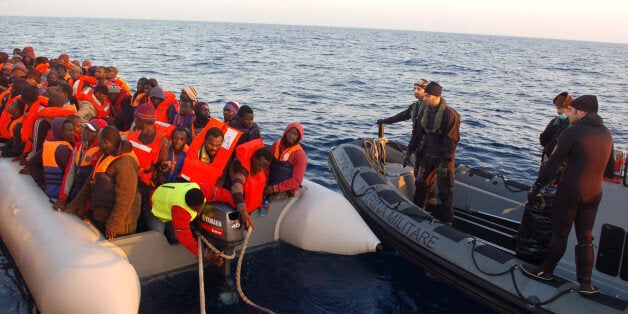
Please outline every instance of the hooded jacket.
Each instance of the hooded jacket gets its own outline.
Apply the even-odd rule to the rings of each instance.
[[[292,122],[284,130],[282,138],[274,143],[271,148],[274,155],[273,160],[269,168],[268,179],[268,185],[272,187],[274,193],[283,192],[288,192],[293,195],[299,189],[304,177],[307,165],[307,157],[300,144],[304,135],[304,130],[302,126],[299,122]],[[286,138],[288,131],[294,127],[299,133],[299,137],[296,144],[286,148]]]

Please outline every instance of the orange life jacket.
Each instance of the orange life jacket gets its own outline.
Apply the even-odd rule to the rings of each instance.
[[[144,103],[147,102],[148,97],[147,96],[144,92],[142,92],[132,96],[131,105],[135,108]]]
[[[75,97],[79,98],[79,94],[81,94],[87,87],[91,87],[97,83],[97,79],[94,77],[86,75],[82,75],[74,82],[73,87],[77,87],[74,89],[75,95]]]
[[[177,112],[179,111],[179,106],[178,102],[174,93],[167,91],[163,91],[166,97],[155,109],[156,117],[156,121],[162,121],[160,122],[170,123],[167,115],[167,111],[171,104],[174,104]],[[149,99],[149,103],[154,106],[152,100]]]
[[[72,150],[72,146],[66,141],[45,141],[43,145],[42,156],[42,161],[44,176],[46,184],[46,188],[45,191],[48,196],[54,198],[59,198],[60,191],[65,169],[60,168],[56,161],[55,155],[56,151],[59,146],[66,146],[70,150]]]
[[[41,76],[47,75],[50,71],[49,67],[49,63],[39,63],[34,69],[41,73],[43,75]]]
[[[236,129],[229,126],[225,123],[214,118],[210,118],[207,124],[199,133],[190,144],[181,172],[180,177],[191,182],[202,183],[211,185],[215,185],[217,181],[221,176],[235,149],[236,144],[242,133]],[[205,133],[211,127],[217,127],[223,132],[224,138],[221,147],[219,148],[213,161],[209,164],[200,161],[198,157],[204,142]]]
[[[6,110],[8,107],[9,106],[4,106],[10,104],[12,98],[11,97],[11,88],[7,88],[6,90],[1,93],[0,94],[0,108],[2,108],[2,110]]]
[[[116,79],[106,81],[105,85],[108,86],[111,84],[114,84],[120,88],[120,89],[125,91],[130,95],[132,94],[130,88],[126,82],[119,77],[114,78]]]
[[[23,122],[22,129],[21,138],[25,145],[23,153],[27,153],[31,151],[33,147],[33,137],[34,127],[35,123],[39,117],[39,111],[41,107],[47,106],[48,98],[41,96],[39,96],[37,101],[32,104],[29,109],[24,112],[25,117]]]
[[[132,144],[134,152],[138,159],[139,171],[139,180],[148,186],[152,185],[152,181],[153,171],[152,166],[157,162],[161,147],[161,138],[166,136],[165,129],[156,127],[155,126],[156,131],[154,139],[150,144],[144,144],[140,141],[139,137],[142,131],[138,130],[127,133],[127,140]]]
[[[111,109],[111,104],[109,99],[107,97],[106,102],[101,104],[96,98],[93,94],[94,93],[93,89],[89,88],[84,90],[83,92],[77,93],[76,97],[78,101],[89,101],[95,109],[96,113],[96,117],[102,119],[109,117]]]
[[[247,212],[250,213],[256,209],[262,204],[264,189],[266,185],[266,177],[264,171],[261,171],[256,174],[251,174],[251,158],[257,150],[264,147],[263,139],[259,138],[240,145],[236,148],[236,156],[244,168],[248,170],[249,174],[244,184],[244,195]]]
[[[129,98],[131,97],[130,93],[127,92],[123,90],[122,89],[120,93],[118,96],[115,101],[112,105],[114,107],[111,109],[115,110],[115,114],[117,115],[121,114],[123,110],[122,106],[122,102],[127,98]]]
[[[5,139],[9,139],[13,137],[14,136],[9,136],[8,124],[9,125],[10,124],[12,117],[12,115],[8,113],[8,107],[15,101],[16,101],[22,97],[19,95],[17,96],[12,98],[7,101],[3,111],[1,112],[0,117],[0,138]],[[9,96],[10,98],[10,93]],[[12,134],[12,129],[11,132]]]
[[[50,118],[57,117],[66,117],[77,113],[76,107],[75,106],[70,104],[66,104],[61,107],[49,107],[41,108],[39,111],[39,116],[42,117],[46,117]]]
[[[109,155],[100,157],[93,170],[91,177],[91,181],[94,188],[92,192],[92,208],[97,207],[102,207],[112,209],[114,208],[116,201],[115,178],[108,176],[106,172],[112,162],[124,156],[131,156],[137,163],[138,158],[133,151],[116,156]]]
[[[23,122],[24,118],[24,116],[23,115],[18,118],[10,121],[8,127],[7,125],[8,139],[12,139],[14,136],[14,128],[16,124],[21,123]]]

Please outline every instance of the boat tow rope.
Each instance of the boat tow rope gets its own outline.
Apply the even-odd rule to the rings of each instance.
[[[198,247],[199,283],[200,305],[200,310],[201,314],[206,314],[205,303],[204,274],[203,271],[203,263],[202,244],[204,244],[214,252],[218,254],[220,257],[232,260],[235,256],[235,252],[229,255],[226,255],[214,246],[202,235],[198,232]],[[243,243],[238,260],[236,271],[236,285],[239,295],[244,302],[249,305],[263,312],[272,314],[276,313],[271,310],[256,304],[246,297],[241,286],[241,271],[243,259],[248,242],[254,228],[249,228]]]
[[[513,285],[519,297],[531,306],[536,307],[546,305],[556,300],[565,295],[574,291],[573,287],[561,291],[552,297],[545,301],[537,302],[530,301],[530,299],[525,297],[520,290],[517,284],[514,273],[516,269],[520,266],[516,264],[511,265],[510,268],[504,271],[496,273],[490,273],[480,268],[476,260],[475,253],[475,249],[479,241],[475,237],[472,241],[473,245],[471,253],[473,262],[475,267],[483,274],[490,276],[501,276],[510,273],[512,279]]]
[[[364,147],[366,154],[368,158],[374,165],[375,170],[382,174],[386,173],[385,172],[384,165],[386,159],[386,155],[385,146],[388,140],[384,137],[370,141],[364,139]]]

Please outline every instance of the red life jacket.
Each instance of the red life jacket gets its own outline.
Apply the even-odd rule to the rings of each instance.
[[[100,103],[93,94],[93,89],[89,88],[82,91],[84,92],[77,93],[76,97],[78,101],[89,101],[95,109],[96,113],[96,117],[102,119],[109,117],[111,109],[111,104],[108,98],[108,96],[105,103]]]
[[[138,139],[142,131],[138,130],[128,133],[127,136],[128,141],[132,144],[134,153],[137,156],[139,168],[139,180],[148,186],[152,185],[152,181],[153,171],[152,166],[157,162],[161,147],[161,138],[169,135],[166,135],[167,129],[155,125],[156,132],[153,141],[148,144],[144,144]]]
[[[228,126],[227,124],[214,118],[210,118],[207,124],[194,139],[189,146],[181,172],[180,177],[188,181],[205,184],[214,185],[221,176],[235,149],[238,140],[242,133],[236,129]],[[223,132],[224,137],[222,145],[218,150],[214,159],[210,165],[199,160],[199,153],[204,144],[204,138],[208,128],[217,127]]]
[[[266,185],[266,177],[264,171],[261,171],[256,174],[251,174],[251,158],[257,150],[264,147],[263,139],[259,138],[240,145],[236,148],[236,156],[244,168],[248,170],[249,174],[244,184],[244,195],[247,212],[250,213],[256,209],[262,204],[264,189]]]

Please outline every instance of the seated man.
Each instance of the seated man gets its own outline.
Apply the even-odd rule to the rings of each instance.
[[[236,149],[236,157],[229,168],[229,177],[231,184],[231,190],[236,208],[240,215],[242,223],[245,229],[254,228],[251,218],[249,214],[256,209],[262,204],[264,188],[266,184],[266,177],[264,171],[271,163],[273,156],[271,151],[264,147],[262,139],[257,139],[240,145]]]
[[[226,123],[230,122],[238,112],[239,110],[239,105],[237,102],[233,101],[228,101],[230,102],[227,102],[223,109],[223,121]]]
[[[293,196],[298,190],[303,180],[307,164],[307,157],[300,144],[302,140],[304,133],[302,125],[298,122],[293,122],[288,125],[285,130],[281,139],[273,144],[271,150],[274,156],[269,171],[267,185],[264,192],[267,194],[286,192],[289,196]]]
[[[190,127],[191,135],[189,139],[190,143],[194,139],[207,124],[209,121],[210,116],[210,112],[209,105],[204,102],[198,102],[195,107],[194,112],[195,110],[195,118]]]
[[[20,155],[24,148],[24,143],[21,139],[21,135],[22,123],[24,119],[24,102],[18,99],[10,104],[6,110],[7,113],[10,114],[10,119],[6,127],[8,132],[7,131],[8,142],[6,142],[5,146],[0,147],[0,157],[16,157]]]
[[[138,161],[129,142],[121,139],[118,129],[112,126],[106,126],[98,133],[98,146],[102,154],[95,166],[90,180],[88,180],[68,207],[67,211],[85,219],[87,203],[91,201],[90,220],[110,241],[116,237],[135,233],[140,212],[140,195],[137,189],[137,184],[139,173]]]
[[[105,121],[101,119],[95,119],[84,124],[81,140],[75,145],[69,167],[66,168],[58,201],[53,205],[53,209],[58,210],[64,210],[68,202],[74,199],[78,192],[89,179],[92,173],[93,167],[100,156],[100,151],[97,142],[97,135],[99,131],[107,125]]]
[[[236,145],[240,145],[247,142],[261,137],[260,130],[258,126],[254,121],[254,114],[252,108],[249,106],[245,105],[240,107],[236,116],[227,124],[242,132],[242,135],[238,141]]]
[[[73,130],[73,125],[68,119],[61,117],[57,117],[52,120],[51,126],[52,132],[52,140],[45,140],[43,144],[43,148],[36,152],[33,158],[28,161],[28,166],[29,172],[37,184],[44,189],[48,197],[54,199],[58,199],[60,193],[62,180],[65,172],[66,167],[70,161],[72,152]]]
[[[238,131],[228,127],[223,123],[212,118],[207,126],[191,144],[186,157],[181,173],[181,177],[188,181],[212,185],[213,186],[223,186],[226,179],[226,171],[227,165],[230,160],[238,138],[240,134]],[[224,128],[224,134],[221,128]]]
[[[156,185],[158,186],[164,183],[180,182],[183,181],[179,176],[182,169],[188,148],[187,142],[188,140],[188,133],[186,129],[178,127],[173,131],[171,139],[171,144],[168,151],[168,160],[161,161],[157,168],[159,172],[154,175],[158,178],[154,179]]]
[[[100,84],[91,89],[87,89],[80,93],[76,96],[79,101],[79,108],[77,115],[87,120],[96,117],[102,119],[108,118],[111,112],[111,102],[108,95],[108,87],[104,85]]]

